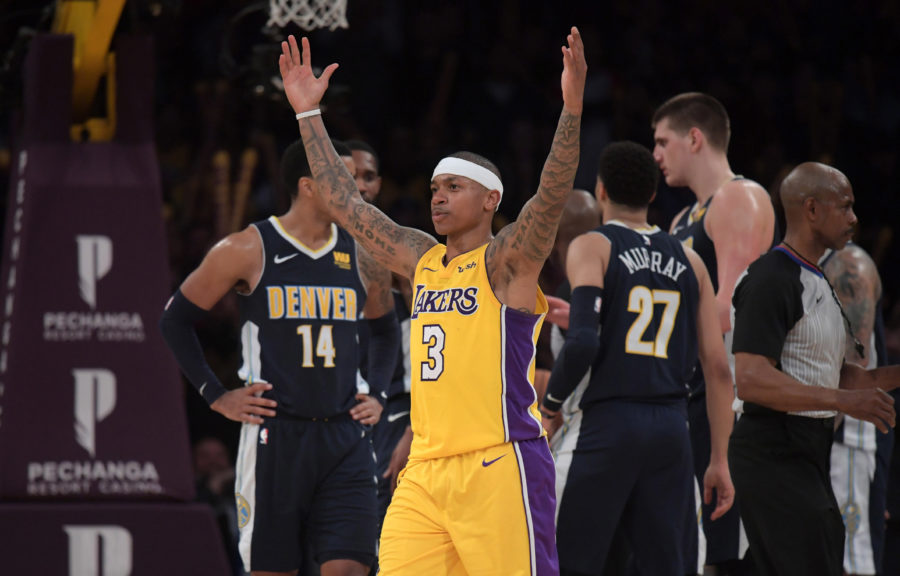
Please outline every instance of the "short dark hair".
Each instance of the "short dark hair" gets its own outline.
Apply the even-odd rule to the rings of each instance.
[[[689,92],[674,96],[657,108],[652,119],[652,128],[655,129],[658,123],[664,119],[668,119],[670,128],[680,133],[684,133],[695,127],[701,130],[711,145],[720,151],[727,152],[731,134],[730,119],[724,106],[716,99],[710,95],[698,92]]]
[[[281,163],[281,174],[283,183],[287,188],[292,199],[296,197],[297,193],[297,184],[300,179],[304,177],[311,177],[311,170],[308,161],[304,145],[302,140],[297,140],[287,147],[282,156]]]
[[[648,205],[656,191],[660,172],[651,152],[645,147],[632,141],[622,141],[609,144],[601,152],[598,163],[598,178],[603,184],[611,201],[618,204],[634,208],[643,208]]]
[[[331,141],[333,146],[340,157],[348,157],[352,156],[352,151],[346,142],[332,138]]]
[[[304,177],[312,177],[311,170],[302,140],[297,140],[287,147],[282,156],[281,163],[281,174],[283,183],[287,187],[292,199],[296,197],[297,193],[297,182]],[[351,150],[344,142],[332,138],[332,144],[337,152],[338,156],[345,157],[353,156]]]
[[[449,157],[463,159],[487,169],[496,175],[502,182],[502,178],[499,170],[495,164],[486,158],[478,154],[467,151],[459,151],[449,155]]]
[[[345,140],[345,144],[353,151],[359,150],[367,152],[373,156],[375,163],[376,171],[380,174],[380,159],[377,153],[373,147],[364,141],[356,139]]]

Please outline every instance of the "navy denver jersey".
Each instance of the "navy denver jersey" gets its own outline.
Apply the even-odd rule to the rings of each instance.
[[[605,275],[600,315],[600,347],[592,366],[591,380],[581,401],[582,408],[599,401],[618,399],[653,402],[673,402],[687,398],[689,381],[698,358],[696,320],[699,298],[699,287],[695,274],[680,242],[657,228],[634,230],[613,220],[595,230],[608,239],[611,245],[609,261]]]
[[[688,210],[683,214],[672,228],[672,235],[678,239],[685,245],[693,249],[700,257],[708,271],[714,290],[718,291],[717,263],[714,243],[705,231],[705,217],[711,201],[713,197],[710,197],[694,214],[694,210]]]
[[[718,294],[718,272],[717,261],[714,243],[705,230],[705,219],[708,209],[713,197],[710,197],[703,205],[696,210],[687,210],[676,222],[672,229],[672,235],[681,240],[683,244],[693,249],[702,260],[707,269],[714,291]],[[705,390],[705,382],[701,367],[698,363],[690,385],[693,395],[701,395]],[[771,247],[776,244],[780,235],[776,219]],[[742,175],[736,175],[731,181],[746,180]]]
[[[331,229],[331,239],[320,249],[312,250],[284,230],[275,216],[254,224],[262,239],[264,264],[259,283],[253,291],[241,298],[241,327],[242,364],[238,375],[247,383],[266,381],[274,387],[264,395],[277,401],[279,414],[303,418],[321,418],[344,414],[356,404],[358,365],[357,319],[365,304],[366,293],[357,268],[356,244],[349,234],[335,225]]]

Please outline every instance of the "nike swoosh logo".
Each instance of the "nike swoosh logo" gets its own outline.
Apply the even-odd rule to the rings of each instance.
[[[427,267],[423,267],[423,270],[427,271],[436,272],[438,270]]]
[[[410,414],[410,411],[405,411],[399,413],[389,414],[386,419],[390,423],[395,421],[402,417],[407,415]]]
[[[274,263],[276,264],[280,264],[297,256],[299,254],[295,253],[285,256],[281,257],[283,256],[276,255],[274,258]]]
[[[482,464],[483,467],[487,467],[498,461],[500,459],[506,456],[508,454],[504,454],[502,455],[489,461],[483,459]]]

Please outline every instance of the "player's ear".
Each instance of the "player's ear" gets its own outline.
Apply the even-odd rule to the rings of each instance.
[[[315,195],[316,191],[316,184],[313,178],[304,176],[299,179],[297,184],[299,197]]]
[[[689,130],[688,135],[689,143],[691,151],[695,152],[699,150],[700,146],[705,142],[705,137],[703,133],[698,127],[693,127]]]
[[[495,212],[498,210],[500,202],[502,197],[501,193],[497,190],[489,190],[485,205],[486,210],[491,212]]]
[[[598,202],[606,202],[608,198],[608,194],[604,184],[602,180],[598,177],[596,181],[595,190],[595,196]]]

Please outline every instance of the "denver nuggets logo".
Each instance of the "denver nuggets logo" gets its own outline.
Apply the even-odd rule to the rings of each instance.
[[[704,207],[694,211],[692,211],[689,216],[689,224],[693,224],[701,219],[707,210],[708,208]]]
[[[342,269],[349,270],[351,269],[350,258],[350,254],[338,251],[333,251],[334,261],[335,265]]]
[[[848,533],[855,534],[859,528],[861,520],[859,506],[853,501],[851,501],[842,507],[841,514]]]
[[[251,509],[249,504],[245,498],[239,493],[235,493],[237,513],[237,517],[239,528],[244,528],[250,520],[251,514]]]

